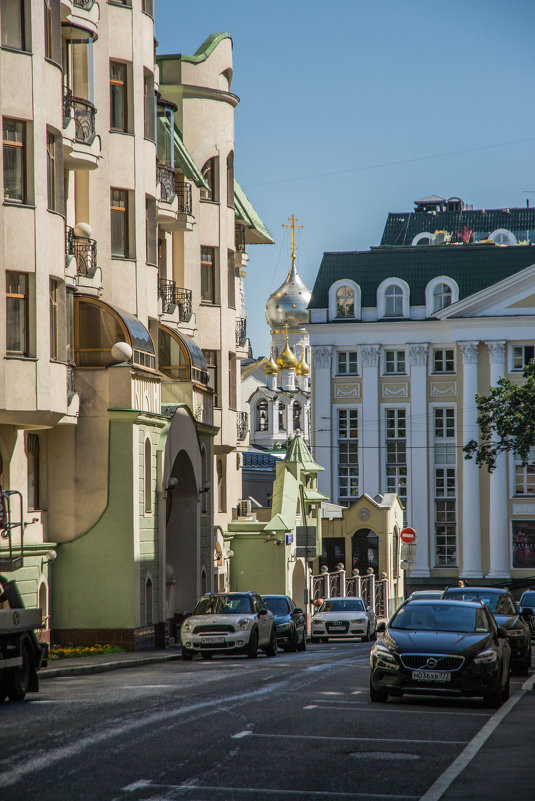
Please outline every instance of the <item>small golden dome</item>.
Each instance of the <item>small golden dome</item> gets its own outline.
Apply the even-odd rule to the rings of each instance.
[[[296,369],[296,375],[301,376],[306,376],[310,375],[310,368],[304,359],[304,349],[301,356],[301,358]]]
[[[280,369],[295,369],[298,365],[298,361],[295,355],[290,348],[287,341],[284,349],[277,359],[277,363]]]
[[[279,368],[273,357],[272,349],[270,352],[270,359],[264,366],[264,373],[267,375],[271,375],[278,374]]]

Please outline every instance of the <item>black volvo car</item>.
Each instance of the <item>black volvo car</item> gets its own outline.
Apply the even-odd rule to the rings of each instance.
[[[384,636],[376,642],[370,653],[370,698],[372,702],[386,701],[389,695],[398,696],[405,694],[428,694],[458,697],[465,696],[481,696],[489,706],[498,706],[509,697],[510,649],[506,629],[498,626],[491,613],[482,602],[437,601],[414,601],[402,605],[388,623],[379,622],[377,632],[384,631]]]

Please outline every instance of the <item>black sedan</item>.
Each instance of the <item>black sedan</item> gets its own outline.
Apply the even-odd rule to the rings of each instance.
[[[529,610],[520,610],[511,594],[507,589],[490,587],[455,587],[446,589],[442,595],[443,599],[470,601],[482,601],[491,611],[498,625],[505,627],[511,649],[511,665],[518,673],[526,675],[531,665],[531,628],[529,620]]]
[[[306,651],[306,621],[304,615],[303,610],[297,606],[291,598],[285,595],[264,595],[263,598],[268,609],[273,613],[276,627],[277,644],[285,651]]]
[[[482,602],[414,601],[401,606],[386,626],[382,620],[378,625],[378,632],[384,631],[384,636],[375,643],[370,653],[370,698],[372,702],[386,701],[389,695],[398,696],[405,694],[428,694],[454,697],[471,696],[482,696],[488,705],[498,706],[510,696],[510,649],[506,629],[498,627],[491,613]]]

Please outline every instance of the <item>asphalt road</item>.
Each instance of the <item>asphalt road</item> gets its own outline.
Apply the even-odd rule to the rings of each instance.
[[[453,701],[402,697],[381,705],[368,702],[368,655],[370,644],[355,642],[331,643],[310,646],[306,652],[253,659],[220,657],[211,661],[173,662],[93,675],[41,680],[41,692],[22,703],[2,705],[0,721],[0,783],[2,798],[17,801],[221,801],[377,800],[417,801],[493,715],[479,700]],[[524,680],[512,677],[512,693]]]

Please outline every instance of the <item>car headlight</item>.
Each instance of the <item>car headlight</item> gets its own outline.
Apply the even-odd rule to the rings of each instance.
[[[193,624],[188,620],[187,620],[183,623],[182,628],[184,632],[191,632],[193,628]]]
[[[238,628],[243,629],[247,629],[249,626],[251,622],[250,618],[245,617],[238,620],[237,623]]]
[[[277,624],[276,628],[277,628],[278,631],[283,631],[287,630],[291,628],[292,624],[291,622],[284,622],[286,623]]]
[[[365,621],[367,619],[363,616],[361,616],[351,620],[351,623],[361,623]]]
[[[497,661],[497,652],[492,649],[488,649],[479,653],[474,659],[474,664],[489,664],[493,663]]]
[[[312,622],[314,623],[312,624],[318,624],[322,625],[325,623],[324,619],[320,618],[314,618]]]
[[[510,629],[512,630],[507,630],[507,636],[510,637],[520,637],[524,635],[524,632],[520,630],[516,629]]]
[[[372,649],[369,657],[375,659],[377,666],[388,669],[397,668],[398,664],[394,656],[387,646],[380,642],[378,642]]]

